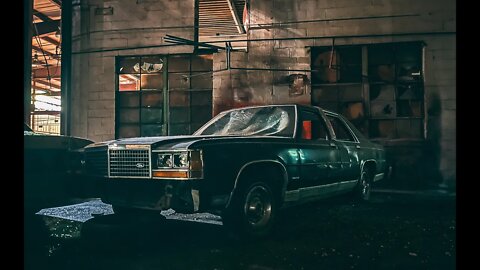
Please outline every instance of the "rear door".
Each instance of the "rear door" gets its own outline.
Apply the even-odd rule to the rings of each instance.
[[[300,170],[301,181],[296,188],[320,186],[331,184],[333,181],[332,176],[332,169],[335,168],[336,164],[340,164],[340,155],[337,145],[331,141],[331,137],[324,119],[317,110],[310,110],[306,108],[299,109],[300,115],[300,121],[298,121],[298,139],[298,151],[301,165]]]
[[[341,170],[337,171],[338,174],[332,175],[338,183],[340,181],[339,190],[348,189],[354,186],[359,177],[360,172],[359,155],[361,149],[359,141],[342,118],[333,114],[325,113],[331,125],[335,134],[334,140],[338,146],[341,159]]]

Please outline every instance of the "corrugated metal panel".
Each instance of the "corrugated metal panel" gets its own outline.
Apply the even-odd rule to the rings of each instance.
[[[239,33],[233,17],[227,0],[199,0],[199,35],[202,36],[236,35],[240,34]],[[234,0],[233,3],[239,18],[242,18],[243,11],[245,3],[245,0],[241,0],[237,1]]]

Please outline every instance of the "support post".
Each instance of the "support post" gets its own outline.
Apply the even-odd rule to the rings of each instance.
[[[163,83],[164,81],[163,88],[163,135],[165,136],[169,135],[169,96],[168,75],[168,58],[166,55],[163,59]]]
[[[23,93],[24,99],[24,122],[30,125],[30,117],[32,108],[31,103],[31,85],[32,63],[32,37],[33,5],[33,0],[24,0],[24,14],[23,12],[24,20],[23,30],[24,48],[24,69],[23,73],[24,79],[24,89]]]
[[[70,119],[71,111],[70,105],[71,103],[71,82],[72,40],[72,1],[62,1],[61,14],[61,106],[60,129],[60,134],[65,135],[70,135],[71,127]]]

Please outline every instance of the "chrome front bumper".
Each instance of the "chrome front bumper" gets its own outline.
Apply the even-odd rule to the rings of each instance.
[[[103,202],[117,206],[132,208],[136,208],[161,211],[162,210],[171,209],[181,213],[193,213],[199,211],[200,199],[200,194],[199,190],[192,181],[184,181],[154,180],[134,179],[104,178],[99,181],[103,181],[101,196]]]

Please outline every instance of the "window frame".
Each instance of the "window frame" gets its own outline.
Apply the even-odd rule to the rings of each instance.
[[[414,41],[375,43],[335,46],[339,48],[358,47],[361,52],[362,78],[361,82],[315,82],[312,77],[311,104],[332,111],[340,115],[344,114],[347,119],[369,139],[378,140],[394,140],[398,139],[417,140],[425,140],[427,115],[426,109],[425,82],[425,42],[418,40]],[[391,62],[393,66],[393,81],[381,81],[372,79],[374,68],[385,64],[378,61],[370,63],[371,58],[368,56],[377,48],[386,48],[385,50],[391,52]],[[383,93],[385,86],[393,88],[392,100],[383,99],[375,100],[372,95],[378,86],[379,93]],[[393,115],[375,114],[375,107],[380,108],[389,104],[393,105]],[[412,74],[400,72],[400,67],[404,67],[404,64],[411,64]],[[311,48],[319,51],[332,50],[331,46],[315,46]],[[390,126],[383,130],[378,127],[386,120]],[[411,90],[413,95],[405,97],[400,97],[401,92],[409,94]],[[312,54],[312,70],[319,68],[313,65],[315,55]],[[335,47],[335,52],[341,52]],[[406,130],[407,126],[413,130]],[[376,59],[376,55],[371,59]]]
[[[167,63],[168,59],[168,55],[155,54],[153,55],[125,55],[115,56],[115,118],[114,116],[115,124],[115,138],[127,138],[129,137],[120,136],[121,127],[125,127],[129,126],[138,129],[138,135],[133,137],[146,137],[147,135],[142,134],[142,129],[147,126],[152,125],[161,126],[162,131],[160,136],[165,134],[165,114],[168,114],[168,111],[165,111],[165,100],[162,101],[162,104],[154,107],[148,107],[144,106],[142,100],[144,94],[158,93],[162,95],[164,100],[165,98],[165,91],[168,90],[168,82],[165,81],[166,73],[168,74],[168,67]],[[159,57],[163,61],[164,66],[160,72],[155,72],[158,76],[162,76],[163,84],[161,87],[154,89],[143,89],[141,81],[143,74],[149,74],[144,72],[140,66],[138,73],[123,73],[119,70],[123,59],[134,58],[138,58],[138,64],[141,65],[145,59],[151,58],[153,57]],[[137,74],[140,76],[139,80],[139,88],[134,90],[120,90],[120,76],[123,74]],[[151,122],[144,123],[142,120],[142,112],[146,109],[162,109],[161,122],[149,123]],[[133,110],[138,110],[138,122],[121,122],[121,115],[122,109]],[[120,102],[122,94],[127,94],[136,95],[138,99],[138,103],[134,106],[121,106]]]
[[[334,139],[335,141],[353,143],[360,143],[359,139],[353,131],[345,121],[342,116],[330,113],[325,113],[327,118],[329,121],[333,132],[335,136],[334,135]],[[353,141],[347,140],[338,139],[337,137],[337,133],[336,132],[333,124],[331,123],[330,118],[333,118],[339,120],[343,127],[345,127],[348,133],[350,134],[353,139]]]
[[[113,75],[115,76],[115,113],[114,117],[115,125],[115,138],[125,138],[120,134],[121,126],[131,125],[138,130],[138,137],[153,136],[185,135],[189,135],[197,130],[212,118],[213,100],[213,81],[208,75],[213,71],[213,54],[210,52],[200,52],[196,53],[156,54],[121,55],[115,56],[115,70]],[[163,60],[163,67],[160,71],[153,73],[144,72],[142,68],[137,74],[157,74],[163,77],[163,85],[157,85],[160,87],[153,89],[142,89],[141,85],[135,90],[120,91],[120,75],[125,74],[133,74],[120,71],[122,60],[128,58],[138,59],[138,63],[148,62],[148,59],[158,57]],[[159,120],[154,123],[142,123],[141,114],[143,109],[162,109],[161,121]],[[140,115],[138,122],[126,123],[120,122],[120,113],[122,108],[138,110]],[[123,93],[131,93],[138,96],[139,102],[134,106],[120,106],[120,95]],[[157,93],[163,97],[163,101],[160,101],[150,108],[142,103],[142,96],[154,94]],[[188,83],[185,85],[176,86],[176,78],[183,74],[190,75],[187,79],[182,79]],[[157,129],[152,132],[148,132],[149,125],[153,126],[158,125],[161,130]],[[209,77],[207,78],[195,76],[199,74]],[[178,97],[185,94],[186,98]],[[133,69],[126,69],[130,71]]]
[[[332,140],[334,136],[333,135],[328,123],[322,113],[318,110],[314,110],[307,108],[299,107],[298,110],[298,117],[297,130],[300,131],[296,135],[296,139],[303,142],[315,142],[322,141],[320,142],[328,141]],[[303,124],[304,119],[303,117],[303,113],[306,113],[304,112],[313,114],[313,115],[318,117],[320,122],[322,122],[328,138],[326,139],[319,138],[315,139],[306,139],[302,138]]]

